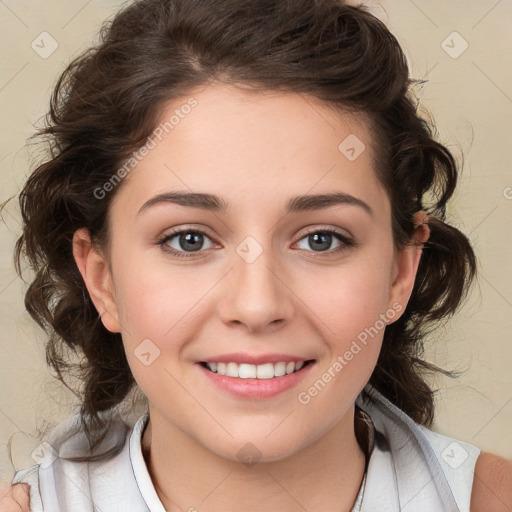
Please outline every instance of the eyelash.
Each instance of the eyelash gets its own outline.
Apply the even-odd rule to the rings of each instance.
[[[303,236],[298,240],[300,241],[310,235],[319,233],[324,234],[329,234],[334,236],[343,244],[332,250],[316,252],[314,251],[305,251],[308,252],[312,252],[314,256],[312,257],[326,257],[323,255],[332,255],[356,245],[356,242],[338,231],[331,228],[326,228],[322,229],[314,229],[303,234]],[[167,234],[157,240],[156,245],[160,246],[163,250],[177,257],[190,258],[203,251],[188,252],[184,251],[177,251],[168,247],[164,247],[167,243],[178,235],[185,233],[191,233],[204,235],[208,238],[211,238],[203,231],[198,229],[188,228],[183,229],[178,229]]]

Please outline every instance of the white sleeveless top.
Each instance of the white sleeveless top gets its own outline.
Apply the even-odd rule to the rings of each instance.
[[[364,388],[372,400],[364,403],[360,394],[355,404],[371,418],[372,439],[367,461],[367,469],[352,512],[469,512],[474,470],[480,449],[470,444],[435,433],[417,424],[369,384]],[[141,449],[142,434],[149,418],[146,412],[130,430],[121,422],[114,423],[101,447],[101,451],[116,453],[107,460],[89,461],[73,461],[65,459],[88,455],[88,445],[84,433],[68,435],[79,427],[78,415],[71,416],[57,427],[50,439],[35,450],[38,464],[16,473],[11,483],[25,482],[30,485],[30,511],[38,512],[165,512],[149,475]],[[194,510],[193,503],[188,510]]]

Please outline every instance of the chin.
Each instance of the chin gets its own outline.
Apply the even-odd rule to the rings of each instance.
[[[255,432],[254,429],[247,429],[246,431],[229,439],[224,438],[225,442],[220,445],[211,442],[202,445],[207,449],[219,457],[236,462],[241,462],[249,466],[258,463],[274,462],[283,460],[289,458],[295,454],[308,444],[304,438],[300,436],[298,432],[294,433],[284,430],[279,433],[274,432],[269,435],[269,429],[265,429],[265,433],[259,432]]]

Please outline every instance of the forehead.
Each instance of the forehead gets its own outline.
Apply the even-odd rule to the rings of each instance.
[[[213,83],[167,104],[161,111],[157,126],[152,136],[153,146],[138,163],[128,177],[122,195],[130,194],[130,204],[141,206],[150,196],[175,190],[185,190],[211,193],[225,198],[230,205],[238,201],[261,209],[263,201],[267,204],[276,199],[310,193],[321,194],[335,190],[358,196],[368,202],[383,201],[382,188],[375,174],[375,150],[369,127],[364,117],[337,111],[322,101],[308,95],[270,91],[258,92],[241,90],[237,87]]]

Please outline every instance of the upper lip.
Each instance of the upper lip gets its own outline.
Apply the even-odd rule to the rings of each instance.
[[[201,362],[212,363],[226,362],[224,363],[233,362],[239,364],[246,364],[259,365],[268,363],[291,362],[305,362],[312,359],[288,354],[278,353],[256,354],[251,354],[238,352],[236,353],[229,353],[211,357],[201,360]]]

